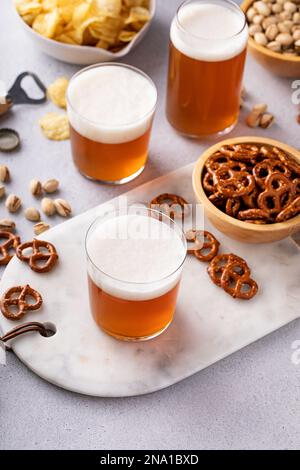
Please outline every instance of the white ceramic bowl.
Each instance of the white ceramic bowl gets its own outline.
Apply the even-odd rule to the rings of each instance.
[[[48,55],[64,62],[81,65],[88,65],[101,62],[106,62],[119,59],[125,56],[137,45],[147,32],[154,17],[156,8],[156,0],[150,0],[150,12],[151,16],[150,20],[141,30],[131,42],[120,51],[114,53],[98,48],[90,46],[84,46],[64,44],[54,40],[46,38],[37,33],[29,26],[22,19],[14,7],[19,22],[28,36],[38,48]]]

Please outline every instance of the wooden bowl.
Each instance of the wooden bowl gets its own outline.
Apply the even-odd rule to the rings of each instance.
[[[265,243],[274,242],[285,238],[295,233],[300,230],[300,215],[297,216],[285,222],[265,225],[257,225],[244,222],[227,215],[212,204],[206,195],[202,183],[202,177],[206,160],[224,145],[233,144],[249,143],[256,144],[263,144],[277,147],[288,153],[292,157],[300,164],[300,152],[294,148],[281,142],[268,138],[252,137],[242,137],[231,139],[227,139],[216,144],[211,147],[202,154],[196,163],[193,174],[193,188],[197,199],[204,207],[205,213],[213,225],[220,231],[224,233],[228,236],[242,242],[251,243]]]
[[[273,73],[280,76],[294,78],[300,78],[300,56],[289,56],[276,52],[274,52],[267,48],[256,43],[252,37],[249,37],[248,44],[248,49],[252,55],[260,64]],[[246,13],[249,8],[254,2],[256,0],[244,0],[241,5],[241,9]]]

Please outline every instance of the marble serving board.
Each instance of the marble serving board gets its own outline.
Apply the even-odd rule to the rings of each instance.
[[[85,234],[91,222],[111,204],[117,205],[121,200],[117,198],[55,227],[39,237],[55,243],[60,257],[59,263],[53,271],[43,275],[34,273],[24,264],[17,259],[11,261],[5,271],[0,284],[0,295],[11,286],[29,283],[41,293],[44,299],[42,311],[29,314],[24,321],[52,322],[57,328],[56,334],[48,339],[34,333],[19,338],[12,343],[13,350],[28,367],[47,381],[69,390],[90,395],[106,397],[117,397],[137,395],[153,392],[173,384],[199,371],[299,317],[300,286],[300,250],[291,239],[267,245],[249,245],[236,242],[220,233],[205,220],[205,228],[212,231],[221,242],[223,252],[234,252],[247,260],[260,287],[258,295],[250,301],[234,300],[211,282],[206,271],[206,265],[191,257],[186,260],[177,309],[174,321],[167,331],[157,338],[147,342],[133,343],[120,342],[106,335],[95,325],[89,310],[84,243]],[[173,192],[181,195],[190,202],[194,202],[191,181],[193,165],[189,165],[137,188],[126,194],[130,203],[148,201],[162,192]],[[0,315],[0,325],[3,333],[17,325]]]

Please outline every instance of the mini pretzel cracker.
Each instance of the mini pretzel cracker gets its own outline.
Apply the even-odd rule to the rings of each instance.
[[[278,154],[274,152],[273,148],[266,146],[262,145],[260,149],[260,153],[266,158],[271,159],[278,158]]]
[[[240,172],[242,171],[235,172],[228,168],[228,177],[222,178],[221,174],[224,169],[221,169],[216,172],[217,185],[219,192],[225,196],[230,198],[243,196],[251,193],[255,186],[255,182],[254,177],[246,172]]]
[[[242,196],[242,201],[246,209],[247,208],[256,208],[257,206],[257,201],[258,191],[255,187],[254,189],[250,194]]]
[[[257,184],[263,188],[265,187],[267,177],[274,173],[281,173],[288,177],[291,175],[291,171],[283,163],[279,161],[274,159],[266,160],[258,163],[253,169],[253,173]]]
[[[246,220],[242,220],[246,223],[248,223],[256,225],[266,225],[267,223],[267,221],[260,219],[262,220],[256,219],[244,219]]]
[[[291,203],[277,215],[276,220],[276,222],[283,222],[287,220],[300,214],[300,196],[299,196]]]
[[[18,246],[16,253],[17,257],[22,261],[27,262],[32,270],[38,273],[43,273],[51,271],[58,259],[58,256],[55,247],[50,242],[34,239],[33,241],[24,243]],[[23,251],[29,248],[33,251],[28,255],[24,255]],[[47,250],[46,252],[40,250],[41,248]]]
[[[247,220],[247,221],[251,220],[256,221],[260,220],[265,222],[266,223],[270,216],[268,210],[258,209],[246,209],[248,210],[240,211],[238,215],[238,219],[245,221]]]
[[[246,163],[242,162],[243,161],[233,160],[229,160],[224,166],[226,165],[229,168],[234,171],[239,172],[247,171],[248,167],[247,167]]]
[[[241,204],[240,199],[238,198],[228,198],[226,202],[226,213],[230,216],[235,217],[238,215]]]
[[[212,204],[229,216],[246,222],[259,225],[276,223],[280,221],[285,221],[298,215],[298,203],[292,204],[300,194],[300,164],[284,151],[274,146],[246,143],[247,144],[224,145],[206,160],[204,168],[202,183],[205,193]]]
[[[207,270],[212,280],[217,286],[221,286],[221,278],[226,267],[230,265],[234,262],[239,263],[239,265],[242,270],[242,275],[248,274],[250,277],[250,270],[246,262],[241,258],[234,254],[220,254],[211,261],[209,266]]]
[[[184,234],[188,243],[193,243],[193,246],[188,246],[187,252],[193,255],[202,262],[210,262],[209,266],[207,270],[210,277],[213,282],[234,298],[236,298],[248,300],[255,296],[258,290],[258,285],[250,276],[251,272],[245,260],[234,254],[222,254],[218,255],[220,244],[218,240],[208,231],[194,230],[192,229]],[[299,207],[300,205],[300,196],[299,198]],[[250,222],[255,224],[255,221]]]
[[[217,191],[215,192],[209,196],[209,200],[217,207],[222,208],[226,202],[226,197]]]
[[[226,292],[234,298],[248,300],[254,297],[258,290],[258,286],[255,280],[251,279],[249,273],[241,274],[243,270],[243,265],[239,263],[236,259],[233,263],[227,265],[223,272],[221,279],[221,286],[225,292]]]
[[[194,243],[193,247],[188,248],[188,253],[193,255],[199,260],[203,262],[208,262],[212,260],[218,253],[220,244],[219,242],[210,232],[206,231],[195,230],[191,230],[185,233],[187,242]]]
[[[205,164],[206,169],[211,173],[214,174],[215,171],[219,168],[220,164],[227,163],[230,161],[230,157],[229,157],[225,155],[220,152],[216,152],[216,153],[208,158]]]
[[[256,145],[248,144],[240,144],[236,145],[229,146],[231,145],[229,145],[221,147],[221,154],[222,152],[225,156],[226,155],[232,159],[241,161],[246,162],[251,161],[256,155],[259,149]]]
[[[160,195],[153,199],[150,203],[150,208],[155,209],[163,213],[168,216],[172,219],[179,219],[179,218],[183,219],[189,212],[188,202],[183,198],[179,196],[174,194],[165,193]]]
[[[207,192],[213,193],[214,191],[214,180],[213,175],[208,172],[207,172],[203,179],[203,186]]]
[[[275,153],[277,153],[279,160],[283,163],[289,168],[291,172],[294,172],[296,176],[300,176],[300,165],[294,160],[287,155],[279,149],[276,149],[274,148]]]
[[[294,188],[295,186],[295,191],[297,195],[300,194],[300,178],[297,178],[293,180]]]
[[[12,233],[10,232],[4,231],[0,231],[0,239],[5,240],[0,243],[0,265],[7,265],[12,258],[14,254],[11,254],[11,250],[16,250],[18,246],[20,243],[20,238]]]
[[[31,311],[38,310],[42,305],[43,301],[41,295],[35,290],[28,285],[23,286],[19,286],[13,287],[7,290],[2,297],[0,304],[1,311],[5,317],[11,320],[20,320],[24,316],[27,311]],[[28,303],[27,298],[33,298],[35,303]],[[17,310],[15,311],[16,306]],[[14,307],[13,309],[10,307]]]
[[[277,214],[283,210],[283,199],[285,196],[286,202],[285,206],[291,203],[295,195],[295,188],[292,182],[287,177],[280,173],[274,173],[269,175],[266,179],[265,190],[258,197],[257,201],[259,208],[265,211],[269,211],[270,214]]]
[[[251,272],[245,260],[233,254],[222,254],[217,256],[212,260],[208,269],[208,273],[215,284],[223,288],[223,290],[234,298],[249,300],[255,296],[258,290],[258,285],[250,276]]]

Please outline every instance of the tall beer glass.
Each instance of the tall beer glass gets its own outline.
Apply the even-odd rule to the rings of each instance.
[[[114,211],[96,220],[87,232],[86,243],[89,291],[91,311],[95,321],[100,328],[110,335],[122,340],[133,341],[150,339],[162,333],[172,321],[174,314],[179,287],[183,264],[186,256],[186,243],[184,235],[180,228],[168,217],[156,211],[139,207],[124,215]]]
[[[179,8],[171,26],[170,39],[167,104],[166,108],[168,121],[177,131],[188,136],[198,138],[206,135],[229,132],[234,126],[238,118],[242,80],[245,60],[248,31],[245,15],[235,3],[229,0],[187,0]]]
[[[141,71],[131,66],[115,63],[103,63],[83,69],[71,79],[67,93],[67,106],[70,125],[70,132],[72,152],[75,164],[81,173],[90,178],[108,183],[121,184],[130,181],[142,172],[146,163],[151,129],[157,98],[157,90],[151,79]]]

